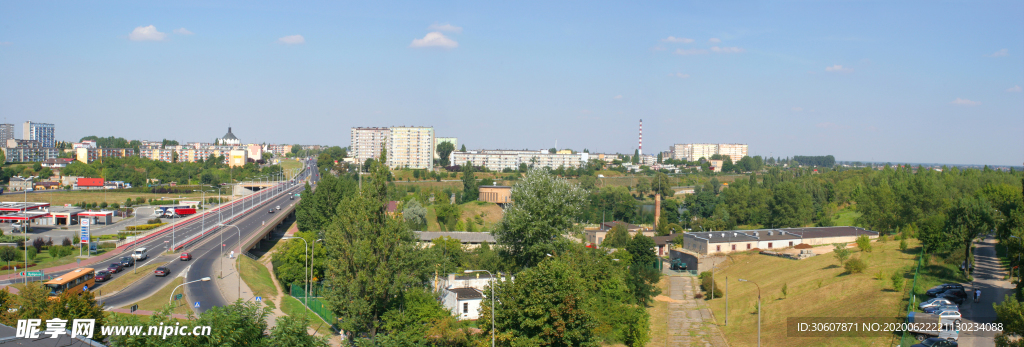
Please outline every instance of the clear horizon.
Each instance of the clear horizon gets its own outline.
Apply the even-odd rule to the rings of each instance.
[[[413,2],[401,4],[296,4],[284,2],[184,2],[170,4],[110,3],[0,3],[0,111],[6,123],[54,122],[58,141],[75,141],[90,135],[138,139],[212,142],[231,128],[243,142],[348,145],[350,127],[406,125],[434,126],[436,137],[456,137],[470,149],[561,147],[582,151],[631,154],[637,147],[638,122],[644,120],[644,153],[655,154],[675,143],[746,143],[751,155],[790,157],[797,155],[834,155],[837,161],[912,163],[958,163],[1020,167],[1024,161],[1024,18],[1024,3],[1008,1],[976,3],[885,2],[825,3],[754,2],[546,3],[487,4],[467,2]]]

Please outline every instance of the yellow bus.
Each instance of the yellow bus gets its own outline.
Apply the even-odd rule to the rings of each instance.
[[[50,291],[50,299],[55,300],[62,294],[66,292],[75,293],[82,293],[87,288],[92,288],[95,286],[94,269],[90,268],[80,268],[71,271],[61,276],[44,283],[44,284]]]

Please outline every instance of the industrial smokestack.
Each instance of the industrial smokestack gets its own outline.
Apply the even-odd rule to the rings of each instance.
[[[655,230],[657,230],[660,217],[660,215],[661,199],[660,194],[656,194],[655,197],[655,215],[654,226]]]

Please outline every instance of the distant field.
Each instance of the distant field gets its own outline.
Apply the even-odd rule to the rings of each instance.
[[[300,161],[292,159],[282,159],[280,164],[285,171],[291,170],[295,170],[301,168],[303,165]]]
[[[462,205],[462,213],[461,217],[464,221],[475,222],[475,216],[482,215],[483,225],[473,225],[478,230],[491,230],[494,224],[498,222],[502,218],[503,212],[501,207],[496,204],[478,201],[474,201]]]
[[[862,273],[848,275],[831,253],[802,260],[794,260],[751,253],[732,254],[716,273],[716,279],[724,289],[728,277],[729,326],[722,325],[725,317],[725,301],[721,299],[712,300],[710,305],[730,346],[757,346],[757,325],[756,304],[759,289],[752,283],[738,282],[739,277],[759,284],[762,301],[762,340],[771,346],[808,346],[831,345],[858,346],[889,346],[894,336],[870,337],[843,337],[838,345],[835,338],[816,337],[787,338],[787,317],[894,317],[902,314],[907,305],[905,295],[909,282],[901,292],[893,292],[889,278],[894,271],[909,272],[904,278],[912,282],[914,264],[921,249],[918,240],[910,240],[910,247],[907,252],[899,251],[897,241],[873,242],[874,252],[864,253],[854,249],[852,257],[860,257],[869,267]],[[784,297],[780,290],[784,284],[788,286],[788,294]],[[883,280],[874,279],[879,270],[883,275]]]
[[[839,226],[855,226],[855,220],[863,214],[850,208],[842,210],[835,215],[834,225]]]

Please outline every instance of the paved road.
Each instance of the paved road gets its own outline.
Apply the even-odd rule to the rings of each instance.
[[[962,315],[972,322],[983,323],[993,323],[996,317],[993,304],[1002,302],[1004,296],[1012,292],[1012,285],[1007,281],[1003,279],[1007,272],[1002,266],[996,256],[995,246],[998,241],[990,236],[985,239],[976,243],[974,281],[971,285],[972,289],[981,289],[982,293],[980,302],[966,301],[961,310]],[[968,332],[963,332],[959,340],[959,346],[978,347],[995,347],[994,333]]]
[[[129,305],[151,296],[184,271],[187,282],[209,276],[214,279],[218,274],[213,272],[213,264],[221,259],[221,237],[223,237],[224,253],[228,253],[233,247],[237,256],[239,231],[243,241],[266,222],[277,216],[266,212],[272,207],[298,202],[299,200],[290,200],[289,195],[299,192],[305,187],[301,182],[304,176],[300,176],[294,185],[284,187],[283,191],[272,197],[268,197],[264,203],[256,202],[253,206],[251,201],[245,203],[249,212],[227,225],[234,225],[238,227],[223,227],[192,245],[187,246],[183,251],[191,253],[194,259],[190,261],[179,261],[179,253],[167,254],[156,256],[152,261],[156,263],[165,263],[170,270],[171,276],[164,277],[148,276],[120,292],[100,298],[106,307],[113,308]],[[212,282],[198,282],[184,286],[191,301],[200,301],[200,307],[195,310],[200,313],[214,306],[228,305]],[[158,251],[165,251],[171,245],[199,232],[199,226],[180,232],[181,237],[172,242],[170,233],[163,235],[154,241]],[[207,230],[217,223],[217,216],[215,212],[206,223]],[[261,192],[245,198],[262,199]],[[224,213],[225,217],[232,215],[229,208]]]

